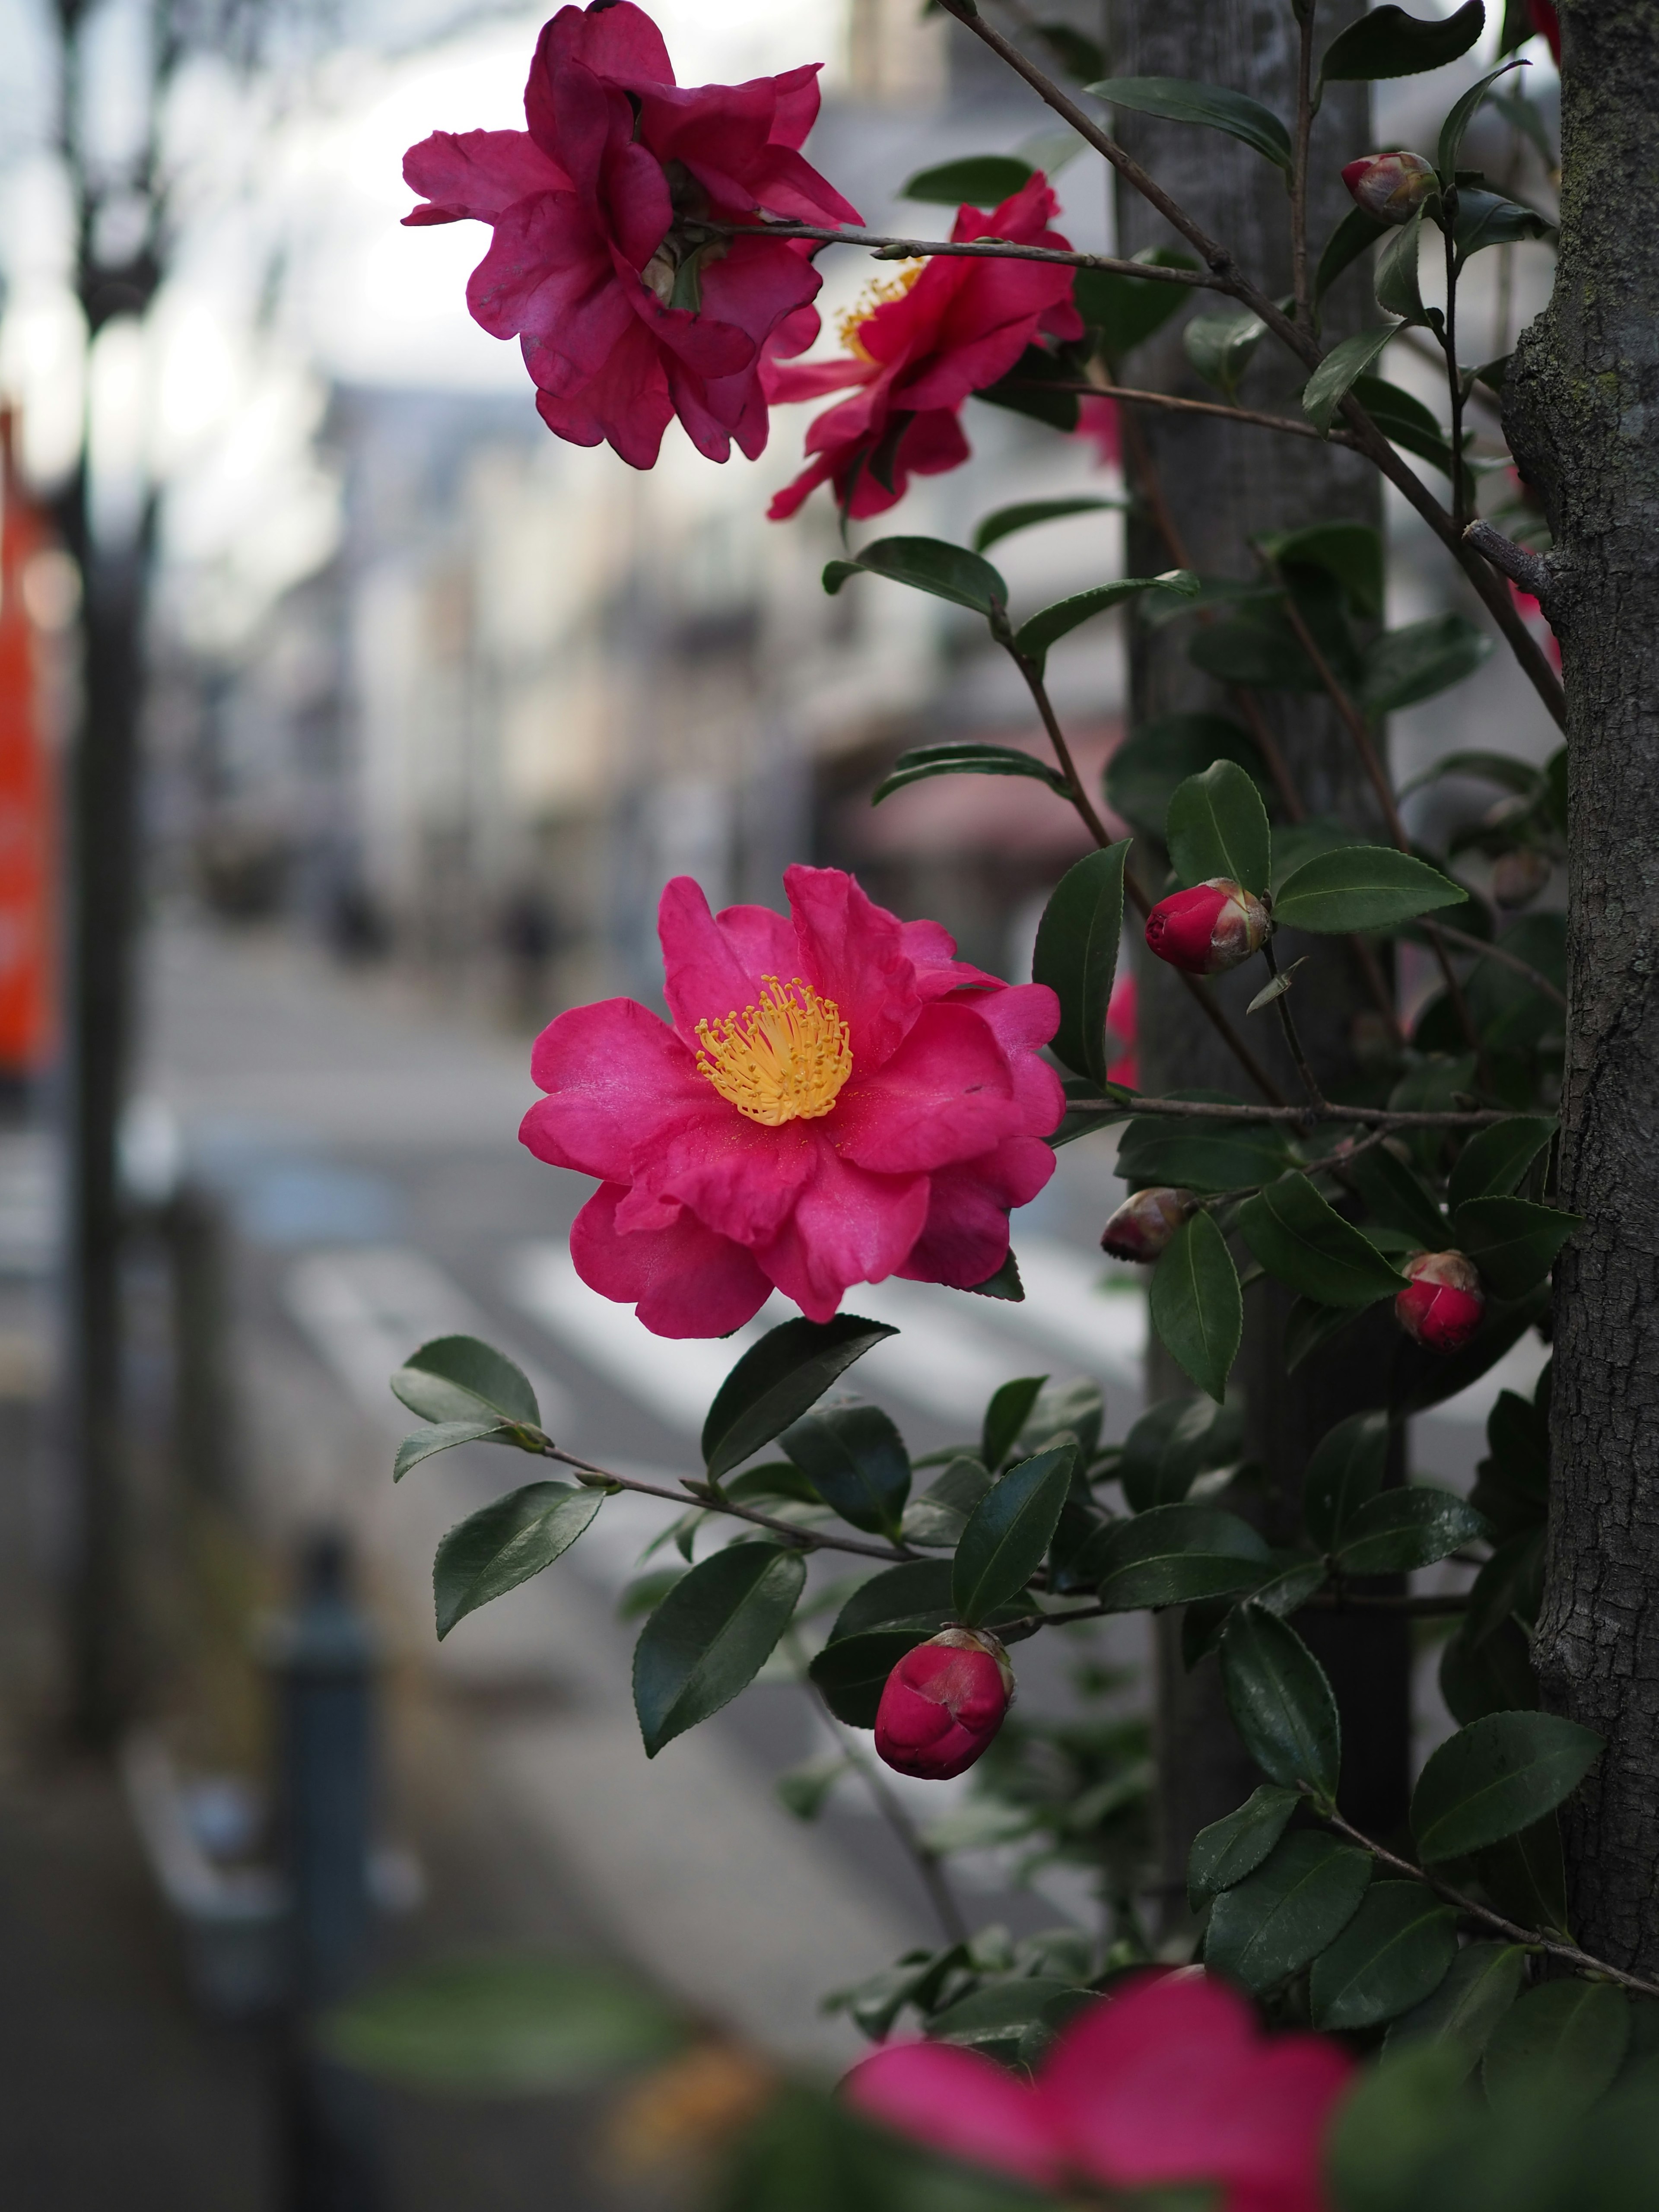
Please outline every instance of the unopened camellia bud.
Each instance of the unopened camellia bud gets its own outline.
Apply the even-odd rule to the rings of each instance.
[[[1146,944],[1158,958],[1196,975],[1218,974],[1233,969],[1261,948],[1271,925],[1262,903],[1231,879],[1217,878],[1170,896],[1153,908],[1146,925]]]
[[[1461,1349],[1475,1334],[1484,1316],[1486,1303],[1476,1267],[1464,1254],[1455,1251],[1435,1252],[1419,1252],[1406,1263],[1407,1286],[1395,1297],[1395,1316],[1406,1333],[1431,1351],[1449,1354]]]
[[[1421,155],[1407,151],[1394,151],[1362,157],[1345,166],[1340,173],[1352,198],[1364,211],[1381,222],[1402,225],[1438,186],[1433,166]]]
[[[1013,1696],[1014,1677],[1006,1653],[998,1638],[983,1631],[951,1626],[908,1653],[895,1665],[884,1687],[875,1723],[875,1746],[880,1758],[895,1771],[918,1778],[948,1779],[965,1771],[978,1759],[999,1731]]]
[[[1152,1187],[1138,1191],[1127,1199],[1110,1217],[1100,1237],[1102,1249],[1112,1256],[1133,1261],[1152,1261],[1159,1257],[1181,1224],[1198,1209],[1199,1200],[1187,1190],[1166,1187]]]

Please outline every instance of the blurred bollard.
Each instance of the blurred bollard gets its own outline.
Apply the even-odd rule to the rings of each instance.
[[[234,1492],[235,1411],[231,1374],[231,1293],[228,1231],[222,1200],[198,1183],[185,1179],[157,1211],[156,1222],[168,1253],[173,1296],[175,1457],[187,1496],[225,1503]]]
[[[311,1537],[303,1551],[298,1608],[274,1626],[266,1647],[277,1697],[279,1846],[292,1899],[289,2008],[281,2047],[282,2212],[380,2212],[384,2203],[371,2085],[321,2057],[314,2045],[318,2015],[345,1995],[368,1964],[373,1919],[369,1870],[374,1780],[373,1700],[375,1650],[372,1631],[353,1600],[346,1540],[331,1531]]]

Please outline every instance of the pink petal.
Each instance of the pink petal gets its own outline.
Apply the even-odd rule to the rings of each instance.
[[[406,152],[402,173],[411,189],[434,205],[416,210],[405,222],[452,221],[466,217],[491,220],[516,201],[543,191],[571,190],[571,180],[558,165],[547,158],[526,132],[477,131],[459,134],[436,132]]]
[[[964,1005],[926,1006],[898,1048],[878,1068],[856,1069],[837,1101],[832,1122],[836,1146],[852,1162],[888,1175],[926,1171],[971,1158],[1022,1128],[1022,1116],[1006,1056],[988,1026]]]
[[[1059,2166],[1036,2094],[1011,2073],[977,2053],[941,2044],[918,2042],[880,2050],[855,2066],[842,2086],[851,2107],[867,2118],[954,2157],[987,2166],[1045,2187],[1059,2180]]]
[[[599,75],[612,77],[636,89],[647,85],[673,86],[675,80],[672,63],[659,28],[651,16],[629,0],[620,0],[620,3],[598,10],[571,6],[561,10],[554,23],[564,32],[558,48],[560,54],[580,60]]]
[[[901,1266],[924,1225],[927,1200],[927,1178],[876,1176],[842,1160],[826,1141],[817,1148],[815,1176],[798,1199],[792,1214],[770,1244],[756,1248],[755,1258],[774,1281],[811,1320],[826,1321],[836,1311],[844,1292],[855,1283],[882,1281]],[[822,1127],[821,1124],[795,1123],[790,1128]]]
[[[641,471],[654,465],[664,430],[674,414],[659,350],[645,325],[630,313],[627,332],[595,375],[579,387],[556,394],[544,388],[538,392],[537,410],[553,433],[579,446],[592,447],[605,439],[625,463]],[[526,337],[523,342],[526,361],[538,385],[539,341]]]
[[[971,985],[1006,989],[1003,980],[956,958],[957,943],[941,924],[925,919],[901,924],[902,948],[916,970],[917,988],[926,1000],[943,996],[949,992]]]
[[[520,1127],[520,1139],[538,1158],[609,1180],[633,1181],[636,1157],[652,1152],[667,1129],[691,1116],[713,1118],[729,1110],[696,1071],[692,1056],[662,1020],[633,1000],[618,999],[568,1010],[541,1033],[532,1052],[532,1078],[549,1096],[530,1108]]]
[[[1010,1240],[1008,1210],[1032,1200],[1053,1176],[1055,1164],[1053,1150],[1033,1136],[1009,1137],[981,1158],[935,1172],[930,1178],[929,1207],[924,1230],[899,1273],[907,1279],[932,1281],[969,1290],[988,1280],[1006,1260]]]
[[[659,899],[658,929],[665,962],[665,994],[678,1033],[695,1050],[699,1019],[718,1022],[756,1003],[766,975],[777,975],[786,981],[802,971],[801,946],[789,921],[769,909],[756,907],[728,908],[717,918],[710,913],[705,894],[692,877],[678,877],[666,884]]]
[[[769,1243],[783,1231],[799,1195],[818,1174],[822,1123],[797,1120],[773,1128],[749,1120],[705,1085],[716,1111],[663,1131],[648,1158],[640,1158],[634,1170],[641,1182],[689,1206],[706,1225],[739,1243],[753,1248]]]
[[[893,489],[890,492],[880,484],[866,466],[860,473],[848,504],[849,515],[860,520],[888,510],[903,495],[910,476],[945,473],[970,459],[971,447],[953,412],[945,410],[916,415],[901,439],[893,470]],[[848,457],[849,477],[852,455]]]
[[[466,299],[474,319],[495,337],[529,334],[541,341],[543,368],[536,380],[550,390],[567,389],[597,372],[628,330],[630,306],[617,281],[609,251],[573,194],[547,192],[514,204],[497,219],[489,249],[469,280]]]
[[[662,240],[672,220],[672,207],[668,185],[660,165],[643,146],[614,140],[607,146],[601,173],[601,190],[607,223],[611,237],[627,263],[635,270],[642,269]]]
[[[875,373],[867,364],[850,356],[809,362],[768,362],[763,373],[769,397],[774,404],[793,404],[821,398],[828,392],[870,381]]]
[[[896,916],[874,904],[850,875],[836,868],[816,869],[798,865],[786,870],[784,882],[801,949],[805,979],[836,1006],[849,1028],[855,1070],[877,1066],[890,1054],[915,1019],[921,1003]]]
[[[772,1286],[746,1252],[696,1222],[688,1213],[667,1229],[618,1235],[614,1220],[624,1188],[608,1182],[587,1201],[573,1224],[570,1246],[573,1262],[581,1279],[599,1294],[620,1303],[635,1304],[640,1322],[659,1336],[683,1338],[721,1336],[750,1320],[769,1294]]]

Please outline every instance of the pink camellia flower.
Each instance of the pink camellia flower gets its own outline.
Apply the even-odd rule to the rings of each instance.
[[[1401,150],[1361,157],[1342,167],[1342,179],[1358,206],[1378,221],[1402,225],[1438,186],[1434,165],[1415,153]]]
[[[1135,1192],[1110,1216],[1100,1239],[1102,1249],[1110,1255],[1132,1261],[1151,1262],[1159,1257],[1181,1224],[1198,1210],[1199,1200],[1192,1192],[1168,1187],[1152,1187]]]
[[[817,319],[809,306],[820,287],[809,242],[767,239],[758,227],[763,214],[831,225],[860,218],[798,152],[817,113],[817,64],[738,86],[678,89],[659,28],[631,0],[598,0],[586,9],[566,6],[542,29],[525,95],[527,131],[438,132],[408,151],[404,176],[426,202],[404,220],[416,226],[473,218],[493,225],[494,240],[467,287],[471,313],[495,337],[519,336],[543,418],[557,435],[583,447],[607,440],[623,459],[641,469],[653,465],[665,425],[677,412],[701,453],[723,462],[733,439],[751,459],[765,447],[769,418],[759,374],[763,349],[790,353],[811,342]],[[753,226],[753,235],[714,237],[696,228],[705,220]]]
[[[1216,2212],[1324,2212],[1320,2167],[1322,2137],[1354,2068],[1335,2044],[1307,2033],[1263,2038],[1246,1999],[1197,1968],[1137,1975],[1085,2008],[1062,2030],[1033,2083],[960,2046],[921,2041],[880,2050],[854,2068],[843,2086],[850,2105],[867,2118],[944,2153],[1048,2189],[1100,2185],[1113,2193],[1189,2185],[1217,2190]]]
[[[898,502],[911,475],[945,472],[969,459],[969,447],[957,416],[969,396],[1004,377],[1041,332],[1064,340],[1081,337],[1085,327],[1071,300],[1075,274],[1070,266],[1006,259],[938,258],[884,283],[841,324],[847,360],[768,365],[764,381],[773,403],[803,401],[850,386],[855,392],[814,420],[805,436],[808,469],[774,499],[769,512],[774,520],[793,515],[818,483],[831,481],[838,504],[854,520],[878,514]],[[1047,227],[1059,204],[1040,172],[988,216],[969,206],[961,209],[951,237],[962,242],[986,236],[1069,251],[1066,239]]]
[[[1121,459],[1121,422],[1117,402],[1109,395],[1085,396],[1079,399],[1078,425],[1073,435],[1093,445],[1099,466],[1115,466]]]
[[[1424,1251],[1407,1260],[1403,1269],[1408,1285],[1395,1298],[1395,1314],[1404,1331],[1431,1351],[1449,1354],[1461,1349],[1478,1330],[1486,1310],[1477,1268],[1464,1254],[1455,1251],[1432,1253]]]
[[[1233,969],[1261,948],[1269,932],[1268,916],[1259,901],[1230,879],[1213,879],[1170,896],[1154,906],[1146,924],[1145,940],[1156,957],[1188,973],[1210,975]]]
[[[875,1724],[875,1747],[880,1758],[896,1771],[921,1779],[950,1779],[975,1764],[998,1733],[1013,1697],[1014,1676],[1006,1650],[997,1638],[983,1632],[952,1626],[905,1655],[893,1668],[884,1688]]]
[[[663,1336],[720,1336],[750,1320],[775,1285],[813,1321],[828,1320],[849,1285],[895,1275],[970,1288],[996,1273],[1008,1253],[1007,1210],[1036,1196],[1055,1165],[1047,1143],[1064,1107],[1058,1077],[1038,1054],[1058,1026],[1058,1000],[1045,986],[1010,986],[955,958],[954,942],[936,922],[899,922],[840,870],[793,866],[784,876],[791,915],[743,905],[714,916],[696,882],[679,877],[663,890],[659,919],[671,1024],[625,999],[562,1013],[537,1040],[531,1068],[545,1097],[526,1115],[520,1139],[540,1158],[601,1179],[572,1228],[571,1256],[582,1279]]]

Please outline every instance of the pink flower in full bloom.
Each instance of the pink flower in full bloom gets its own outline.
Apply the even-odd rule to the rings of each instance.
[[[629,1000],[614,1000],[561,1014],[536,1042],[532,1074],[546,1096],[526,1115],[520,1139],[540,1158],[601,1179],[572,1229],[571,1255],[581,1279],[665,1337],[723,1335],[752,1317],[775,1285],[814,1321],[828,1320],[851,1285],[895,1275],[970,1288],[994,1273],[1007,1256],[1009,1208],[1029,1201],[1049,1180],[1063,1100],[1057,1076],[1038,1054],[1058,1026],[1058,1001],[1045,986],[1010,986],[955,958],[955,943],[936,922],[899,922],[840,870],[793,866],[784,876],[791,915],[738,906],[714,915],[690,878],[670,882],[659,908],[670,1024]]]
[[[1009,259],[937,258],[876,287],[874,299],[842,320],[847,359],[768,366],[764,380],[773,402],[804,401],[853,386],[852,394],[817,418],[805,434],[809,465],[770,505],[771,520],[792,516],[819,483],[831,481],[838,503],[854,520],[881,514],[902,498],[910,475],[944,472],[969,459],[969,447],[957,416],[969,396],[1000,380],[1042,332],[1065,341],[1082,337],[1084,326],[1072,300],[1075,273],[1070,266]],[[988,237],[1068,250],[1068,240],[1047,227],[1059,204],[1040,172],[989,215],[964,205],[951,234],[957,241]]]
[[[1218,2188],[1217,2212],[1324,2212],[1319,2168],[1322,2140],[1353,2066],[1337,2045],[1308,2033],[1264,2038],[1246,1999],[1196,1968],[1139,1976],[1086,2008],[1060,2033],[1033,2083],[960,2046],[921,2041],[883,2049],[855,2066],[844,2086],[848,2101],[863,2115],[940,2151],[1052,2190],[1082,2182],[1122,2192],[1190,2184]]]
[[[979,1759],[1000,1729],[1013,1695],[1013,1674],[1005,1649],[996,1638],[983,1632],[952,1626],[901,1657],[890,1674],[880,1698],[874,1729],[875,1747],[881,1759],[896,1771],[924,1779],[949,1779],[966,1771]]]
[[[1407,1260],[1403,1271],[1409,1280],[1395,1299],[1395,1315],[1406,1333],[1430,1350],[1448,1355],[1462,1348],[1478,1330],[1485,1312],[1485,1301],[1477,1269],[1466,1255],[1456,1251],[1433,1253],[1424,1251]]]
[[[1190,974],[1217,975],[1239,965],[1261,946],[1268,933],[1268,919],[1260,902],[1230,879],[1212,879],[1164,897],[1152,909],[1146,924],[1145,942],[1156,957]]]
[[[750,235],[712,239],[695,228],[702,219],[757,226],[763,214],[824,224],[859,222],[858,213],[799,153],[817,112],[817,64],[738,86],[679,89],[659,28],[631,0],[599,0],[586,9],[567,5],[542,29],[525,94],[526,131],[437,132],[406,154],[404,179],[426,202],[404,220],[416,226],[473,218],[493,225],[493,241],[467,287],[471,313],[495,337],[519,336],[544,420],[558,436],[586,447],[607,439],[622,459],[641,469],[653,465],[665,425],[677,412],[701,453],[723,462],[733,439],[751,459],[765,446],[769,418],[759,374],[763,350],[799,351],[817,329],[810,305],[820,286],[808,243]]]

